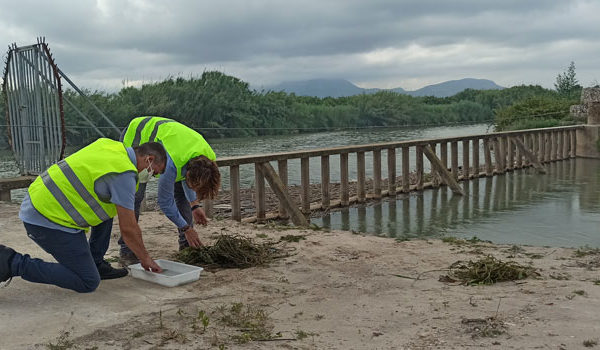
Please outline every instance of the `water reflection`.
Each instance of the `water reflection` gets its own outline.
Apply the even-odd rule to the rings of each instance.
[[[501,243],[525,244],[578,247],[583,245],[600,246],[600,160],[576,159],[546,164],[547,174],[538,174],[532,169],[519,170],[502,175],[477,179],[463,183],[464,197],[455,195],[446,187],[427,190],[420,193],[400,194],[394,199],[388,198],[380,202],[332,212],[323,219],[312,219],[314,223],[328,227],[400,238],[426,237],[448,235],[469,238],[473,236]]]

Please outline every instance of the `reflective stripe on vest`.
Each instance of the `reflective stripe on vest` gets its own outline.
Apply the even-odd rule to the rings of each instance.
[[[76,175],[71,167],[64,160],[60,160],[57,164],[71,184],[77,192],[93,211],[98,217],[101,221],[105,221],[111,218],[108,213],[104,210],[98,202],[90,193]]]
[[[136,129],[135,136],[133,141],[132,146],[135,147],[139,146],[141,137],[141,133],[147,123],[150,121],[151,117],[146,117],[140,122]]]
[[[161,120],[155,123],[149,139],[142,142],[141,141],[142,133],[144,129],[148,123],[153,117],[144,117],[139,123],[136,128],[134,138],[132,142],[132,147],[136,147],[140,145],[140,141],[141,143],[151,142],[155,142],[156,136],[157,135],[159,126],[166,123],[175,122],[174,120],[167,119]]]
[[[89,226],[87,222],[75,208],[63,193],[58,187],[56,183],[52,180],[47,171],[45,171],[41,176],[43,183],[48,189],[62,207],[78,226],[83,227]]]

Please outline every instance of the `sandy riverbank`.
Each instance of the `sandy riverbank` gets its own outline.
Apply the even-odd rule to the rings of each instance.
[[[0,289],[0,349],[43,349],[52,344],[74,349],[201,349],[209,348],[246,349],[461,349],[473,347],[487,347],[501,349],[576,349],[599,342],[600,312],[600,255],[593,254],[577,257],[574,249],[495,245],[487,243],[453,244],[438,240],[398,242],[388,238],[356,235],[341,231],[282,230],[276,227],[244,225],[228,221],[213,221],[199,232],[207,244],[219,234],[242,234],[258,240],[278,240],[283,235],[306,235],[305,240],[284,244],[295,251],[294,255],[277,261],[267,267],[223,270],[203,273],[199,282],[179,287],[167,288],[129,277],[103,282],[95,293],[79,294],[50,286],[29,283],[16,277],[7,288]],[[537,278],[485,286],[468,286],[438,281],[446,268],[457,260],[476,260],[486,254],[535,267],[541,275]],[[164,216],[157,212],[145,212],[140,219],[147,247],[155,258],[170,258],[177,247],[174,228]],[[37,257],[49,258],[26,235],[17,214],[18,205],[0,204],[0,243]],[[251,319],[265,321],[273,335],[280,332],[281,337],[271,341],[253,341],[238,345],[244,326],[230,326],[223,319],[235,304],[242,310],[236,316],[252,315]],[[108,256],[117,256],[116,238],[111,244]],[[204,310],[208,324],[205,331],[198,314]],[[119,235],[116,224],[113,236]]]

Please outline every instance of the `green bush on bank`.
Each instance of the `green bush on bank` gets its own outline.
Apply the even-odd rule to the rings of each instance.
[[[322,131],[339,128],[392,127],[408,125],[428,125],[495,121],[499,130],[551,126],[571,122],[568,116],[568,106],[578,101],[559,96],[556,92],[537,86],[519,86],[498,90],[479,90],[467,89],[453,96],[444,98],[429,97],[414,97],[389,91],[336,98],[323,98],[300,96],[283,92],[251,90],[248,84],[237,78],[216,71],[204,72],[200,77],[172,78],[138,87],[125,87],[115,93],[99,91],[86,91],[87,95],[110,120],[119,127],[125,126],[135,116],[154,115],[173,118],[200,131],[208,138],[257,136]],[[65,103],[65,121],[67,125],[67,140],[70,145],[87,144],[98,136],[74,110]],[[110,137],[118,137],[87,101],[72,90],[66,90],[64,95],[99,127],[105,129]],[[0,147],[7,148],[7,135],[4,131],[0,136]],[[5,115],[5,100],[0,98],[0,114]],[[561,112],[550,116],[549,112]]]

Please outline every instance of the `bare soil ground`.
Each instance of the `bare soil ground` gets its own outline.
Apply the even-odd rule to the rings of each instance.
[[[503,349],[574,349],[597,346],[600,339],[600,252],[596,249],[573,249],[501,245],[479,242],[428,240],[402,241],[338,231],[289,230],[275,225],[254,225],[212,220],[207,227],[200,229],[201,238],[207,245],[221,234],[239,234],[261,241],[277,241],[285,235],[305,235],[299,242],[281,242],[278,247],[290,250],[293,254],[264,267],[203,272],[199,281],[179,287],[168,288],[130,277],[102,282],[98,290],[89,294],[80,294],[52,286],[31,283],[16,277],[8,287],[0,289],[0,349],[398,349],[462,349],[476,347]],[[534,267],[540,276],[514,282],[469,286],[443,279],[449,266],[459,260],[476,260],[489,254],[504,261],[513,261]],[[155,258],[171,258],[177,248],[175,227],[159,212],[144,212],[140,220],[147,248]],[[27,237],[14,204],[0,204],[0,243],[40,258],[52,259]],[[118,226],[116,222],[108,257],[117,257]]]

